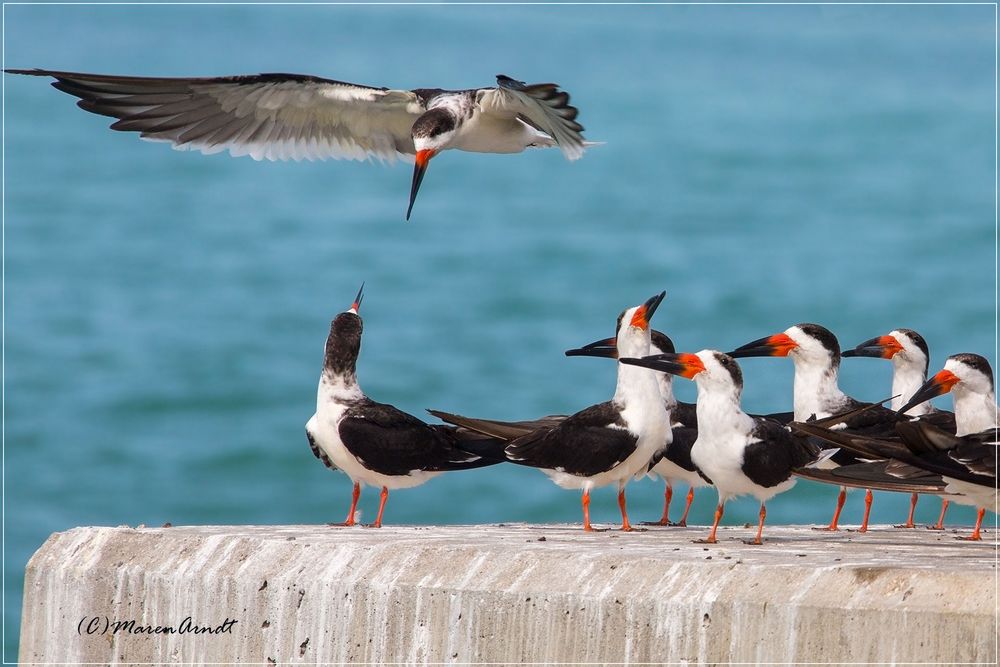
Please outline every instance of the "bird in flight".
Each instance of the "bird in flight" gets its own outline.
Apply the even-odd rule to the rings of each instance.
[[[77,104],[86,111],[115,118],[112,130],[138,132],[143,139],[168,142],[176,149],[198,150],[206,154],[228,151],[233,156],[249,155],[257,160],[375,159],[391,162],[412,155],[415,163],[406,217],[407,221],[430,160],[445,149],[487,153],[518,153],[529,147],[558,147],[569,161],[579,159],[590,142],[584,141],[577,109],[569,104],[569,95],[553,83],[527,84],[499,74],[496,87],[461,90],[426,89],[400,90],[355,84],[307,75],[274,73],[204,78],[172,78],[117,76],[34,69],[6,69],[6,73],[53,77],[53,87],[81,99]]]

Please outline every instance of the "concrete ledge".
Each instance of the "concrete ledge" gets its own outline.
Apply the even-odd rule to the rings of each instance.
[[[654,528],[647,532],[585,534],[574,525],[351,528],[312,526],[179,527],[158,529],[80,528],[50,536],[27,567],[19,657],[24,662],[158,663],[177,662],[567,662],[997,662],[995,546],[956,541],[954,534],[878,527],[864,537],[855,533],[828,534],[797,527],[768,527],[764,547],[749,547],[736,539],[752,535],[749,529],[724,528],[717,547],[692,544],[706,529]],[[219,633],[135,634],[135,626],[180,626],[186,617]],[[103,630],[116,621],[136,620],[132,632]]]

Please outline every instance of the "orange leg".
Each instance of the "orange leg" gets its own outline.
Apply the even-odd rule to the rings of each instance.
[[[943,530],[944,525],[943,524],[947,508],[948,508],[950,501],[946,499],[942,499],[942,506],[941,511],[938,522],[933,526],[927,527],[932,530]]]
[[[986,510],[985,508],[980,508],[977,515],[977,519],[973,533],[968,537],[962,538],[960,539],[971,541],[980,541],[981,539],[980,531]]]
[[[360,495],[360,483],[355,482],[353,486],[352,496],[352,500],[347,517],[344,522],[337,524],[327,524],[333,526],[343,526],[348,527],[356,525],[356,510]]]
[[[389,493],[387,487],[383,486],[381,491],[379,508],[375,523],[372,526],[376,528],[380,528],[382,524],[382,520],[384,509]]]
[[[815,528],[818,530],[838,531],[838,523],[841,512],[846,499],[846,487],[841,487],[834,516],[833,517],[829,526],[822,528]]]
[[[592,528],[590,521],[589,507],[590,503],[590,496],[589,489],[583,491],[582,497],[583,519],[584,519],[583,526],[584,531],[591,532]]]
[[[758,545],[762,545],[762,532],[766,516],[766,507],[764,503],[761,503],[759,515],[759,519],[758,530],[755,538],[751,544]]]
[[[618,502],[622,516],[622,531],[629,532],[633,530],[628,519],[626,508],[626,501],[624,488],[624,484],[622,484],[619,489],[618,498]]]
[[[686,522],[690,508],[692,504],[694,497],[694,487],[690,487],[687,496],[685,509],[680,521],[677,525],[682,527],[686,527]]]
[[[716,535],[718,526],[724,514],[724,502],[720,501],[716,508],[713,526],[707,539],[703,540],[695,540],[697,542],[713,544],[717,543]]]
[[[858,532],[867,533],[872,501],[873,503],[873,494],[871,489],[866,489],[865,504],[865,511],[862,524]]]
[[[672,485],[668,480],[665,484],[665,497],[663,513],[659,521],[654,524],[655,525],[667,526],[671,524],[669,518],[669,509],[672,498]]]
[[[915,493],[911,493],[910,508],[906,524],[901,525],[896,527],[907,528],[914,528],[915,526],[913,519],[914,519],[915,508],[920,494]]]

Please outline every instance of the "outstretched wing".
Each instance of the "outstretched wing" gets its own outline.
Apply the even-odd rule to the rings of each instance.
[[[198,150],[207,154],[228,150],[232,156],[249,155],[257,160],[346,159],[363,160],[372,157],[393,162],[400,154],[415,154],[409,128],[426,107],[415,92],[370,87],[311,76],[281,73],[209,78],[163,78],[114,76],[33,69],[29,70],[5,70],[9,73],[54,77],[57,89],[80,98],[78,105],[87,111],[119,119],[110,126],[113,130],[139,132],[144,139],[170,142],[174,148]]]
[[[517,117],[552,137],[566,158],[574,161],[583,155],[585,146],[582,132],[584,128],[577,121],[578,109],[570,105],[568,93],[560,90],[555,83],[526,84],[503,75],[497,75],[498,88],[482,89],[477,92],[477,102],[483,113],[509,118]]]

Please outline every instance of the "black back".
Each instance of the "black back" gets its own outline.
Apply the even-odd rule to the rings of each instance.
[[[744,452],[742,467],[744,474],[757,485],[767,488],[775,486],[790,478],[794,471],[816,460],[821,452],[818,447],[805,439],[793,436],[785,427],[774,421],[759,418],[754,420],[752,435],[758,441],[748,445]]]
[[[454,427],[432,426],[390,405],[375,402],[365,396],[350,406],[339,424],[339,434],[344,445],[366,468],[385,475],[406,475],[413,471],[443,471],[473,468],[497,463],[460,449]]]
[[[567,473],[580,476],[592,476],[612,469],[635,451],[638,439],[625,429],[618,409],[610,401],[592,406],[567,418],[556,427],[537,430],[513,441],[506,448],[508,459],[515,463],[543,469],[561,469]]]

